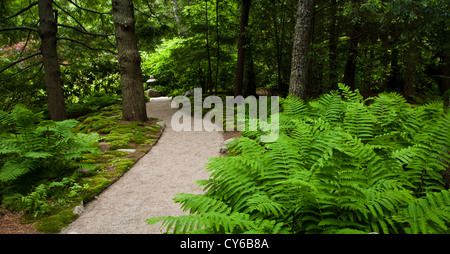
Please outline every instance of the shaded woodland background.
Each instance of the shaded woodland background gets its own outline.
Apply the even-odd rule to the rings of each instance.
[[[205,93],[254,95],[257,90],[264,90],[271,94],[286,96],[289,91],[294,33],[299,0],[196,1],[188,0],[155,1],[151,0],[135,0],[134,4],[135,29],[141,59],[143,88],[149,88],[146,80],[153,77],[159,81],[153,88],[167,95],[177,95],[196,87],[202,87]],[[442,98],[448,102],[449,78],[449,28],[449,3],[442,0],[374,0],[364,1],[314,0],[311,15],[311,36],[300,39],[310,39],[307,66],[306,97],[314,97],[337,88],[337,83],[344,83],[352,89],[359,89],[365,97],[384,91],[401,92],[410,102],[421,103]],[[57,53],[63,97],[69,115],[85,109],[91,100],[103,96],[121,96],[121,92],[114,27],[110,1],[96,1],[54,0],[52,6],[57,25]],[[35,110],[47,108],[47,93],[45,85],[41,39],[39,35],[40,18],[38,11],[38,2],[20,0],[8,1],[2,0],[0,4],[0,83],[1,110],[9,110],[19,103]],[[245,58],[239,55],[245,49]]]

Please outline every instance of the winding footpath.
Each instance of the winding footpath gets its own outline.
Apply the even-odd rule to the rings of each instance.
[[[196,180],[207,179],[209,175],[204,169],[204,164],[208,162],[208,158],[214,156],[220,156],[219,152],[223,142],[222,132],[192,131],[175,132],[171,127],[171,117],[179,109],[171,109],[169,99],[157,99],[147,103],[147,115],[158,118],[164,121],[166,125],[165,129],[157,144],[126,173],[121,178],[100,194],[98,198],[86,205],[85,210],[78,218],[60,233],[99,234],[159,234],[160,223],[150,226],[144,220],[151,217],[166,216],[179,216],[188,213],[182,211],[179,204],[175,204],[173,199],[177,193],[188,193],[197,194],[202,193],[202,188],[196,185]]]

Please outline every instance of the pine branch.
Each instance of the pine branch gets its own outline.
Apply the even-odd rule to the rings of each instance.
[[[99,37],[104,37],[106,38],[111,36],[115,36],[115,34],[99,34],[93,33],[83,30],[79,29],[79,28],[63,24],[59,24],[58,22],[57,26],[68,28],[72,29],[76,31],[87,35]]]
[[[75,6],[76,7],[84,11],[93,13],[101,15],[110,15],[113,13],[109,12],[105,12],[107,13],[101,12],[100,12],[92,10],[85,8],[82,7],[73,2],[74,1],[68,0],[68,2],[69,2]]]
[[[71,38],[63,37],[59,37],[56,39],[61,40],[67,40],[81,45],[89,49],[96,51],[106,51],[112,54],[116,55],[118,53],[113,51],[112,51],[108,49],[100,48],[94,48],[85,43]]]
[[[57,2],[53,2],[54,5],[56,6],[63,12],[70,17],[85,31],[87,31],[81,23],[82,22],[80,22],[68,12],[61,7],[57,4],[55,3]]]
[[[7,65],[7,66],[0,70],[0,74],[1,73],[7,69],[13,66],[14,65],[31,58],[41,54],[40,50],[39,52],[33,54],[26,57],[22,58]]]
[[[3,82],[13,78],[18,75],[28,70],[29,69],[30,69],[39,65],[43,64],[43,61],[40,61],[36,63],[28,66],[14,74],[4,79],[0,80],[0,82]]]
[[[34,6],[38,4],[38,1],[34,2],[29,5],[15,14],[4,19],[5,20],[0,21],[1,22],[3,22],[7,20],[15,17],[26,11],[30,9]]]
[[[12,27],[0,28],[0,32],[6,31],[21,30],[27,30],[32,31],[37,33],[39,32],[37,28],[30,27],[26,26],[15,26],[17,27]]]

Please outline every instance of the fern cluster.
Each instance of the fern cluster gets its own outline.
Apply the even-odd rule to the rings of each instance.
[[[449,231],[450,207],[450,192],[445,189],[442,175],[450,161],[450,132],[450,113],[445,113],[442,101],[420,106],[408,104],[402,96],[394,93],[386,93],[364,100],[358,91],[350,91],[348,87],[340,85],[338,91],[333,91],[314,100],[306,101],[290,97],[282,100],[282,111],[280,115],[280,134],[278,140],[272,143],[261,143],[259,137],[261,133],[244,131],[243,137],[234,141],[231,146],[229,156],[225,157],[210,158],[207,169],[211,174],[210,179],[199,181],[206,193],[200,195],[178,194],[174,200],[191,214],[178,217],[167,217],[151,218],[146,221],[151,225],[163,220],[162,228],[167,232],[180,233],[367,233],[371,232],[386,233],[443,233]]]
[[[44,179],[61,179],[68,173],[70,174],[76,167],[93,167],[91,165],[78,162],[83,158],[83,154],[90,153],[101,152],[95,144],[98,140],[98,134],[74,134],[71,130],[76,126],[78,122],[74,120],[69,120],[58,122],[43,120],[41,114],[36,114],[20,105],[18,105],[10,112],[0,111],[0,193],[5,197],[14,193],[26,194],[34,186],[40,181]]]

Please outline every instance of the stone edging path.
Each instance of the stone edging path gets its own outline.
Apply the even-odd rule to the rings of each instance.
[[[208,179],[209,175],[204,168],[204,164],[208,162],[208,158],[218,156],[224,140],[222,132],[192,131],[175,132],[171,127],[171,117],[178,109],[171,109],[169,99],[156,99],[147,103],[147,115],[158,118],[164,121],[166,125],[165,129],[157,144],[126,173],[107,189],[100,194],[98,198],[87,204],[84,211],[79,218],[61,231],[61,233],[97,234],[145,234],[150,233],[159,234],[160,224],[150,226],[144,220],[148,218],[162,216],[178,216],[188,213],[182,211],[179,204],[175,204],[173,199],[177,193],[188,193],[197,194],[202,193],[202,188],[196,185],[196,181],[202,179]]]

